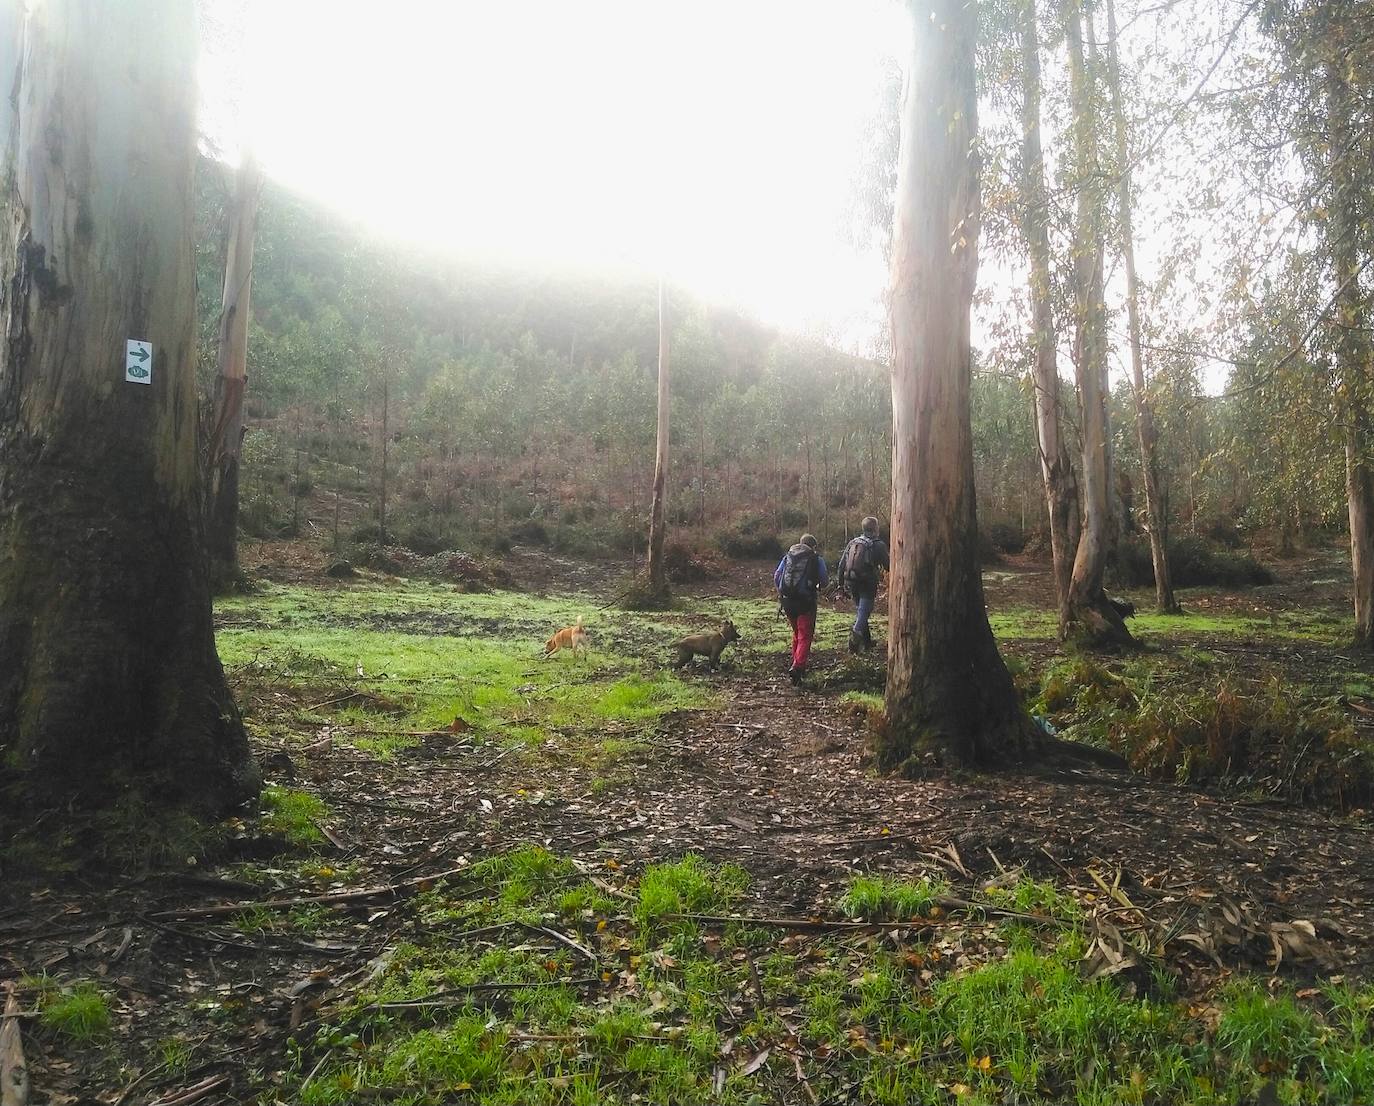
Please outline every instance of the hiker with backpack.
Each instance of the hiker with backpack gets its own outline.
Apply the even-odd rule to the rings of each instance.
[[[799,683],[804,675],[815,629],[819,591],[828,584],[827,567],[817,548],[817,540],[812,534],[803,534],[799,542],[790,548],[774,572],[774,580],[782,611],[788,619],[793,631],[792,653],[788,674],[794,683]]]
[[[889,569],[889,549],[880,539],[879,520],[871,515],[862,520],[861,533],[847,544],[841,557],[837,571],[841,584],[856,603],[857,615],[849,637],[850,653],[858,653],[872,648],[874,644],[869,626],[869,618],[876,600],[879,582],[879,569]]]

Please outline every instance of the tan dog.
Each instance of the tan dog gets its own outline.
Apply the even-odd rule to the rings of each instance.
[[[544,655],[545,659],[562,649],[571,649],[575,659],[580,656],[585,659],[589,649],[589,636],[583,625],[583,618],[579,615],[574,624],[559,630],[546,642]]]
[[[687,636],[676,644],[677,656],[674,667],[679,669],[685,666],[695,655],[700,654],[708,657],[711,669],[718,668],[721,654],[727,644],[740,640],[740,636],[731,620],[726,619],[715,633],[703,633]]]

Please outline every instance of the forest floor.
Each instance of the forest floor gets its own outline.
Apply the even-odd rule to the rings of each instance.
[[[1237,593],[1185,592],[1183,617],[1136,616],[1145,651],[1100,663],[1060,655],[1043,565],[998,565],[985,575],[993,626],[1033,709],[1070,736],[1116,743],[1145,773],[1052,770],[904,781],[876,776],[867,750],[868,717],[883,679],[880,656],[846,657],[846,606],[824,608],[809,687],[794,688],[783,674],[788,631],[767,597],[768,565],[689,589],[672,612],[629,614],[605,607],[616,592],[614,570],[523,553],[510,560],[522,588],[474,595],[444,584],[376,576],[330,581],[313,551],[284,546],[250,553],[258,589],[217,604],[218,644],[268,781],[259,813],[222,825],[213,839],[162,840],[131,821],[106,844],[106,869],[43,870],[34,841],[10,846],[0,913],[0,978],[17,981],[34,1103],[185,1106],[195,1103],[1117,1103],[1360,1102],[1374,1099],[1374,825],[1363,811],[1374,732],[1374,666],[1346,649],[1345,569],[1334,554],[1290,564],[1277,585]],[[717,672],[668,670],[672,639],[729,615],[743,632]],[[539,658],[543,639],[581,613],[593,637],[591,659]]]

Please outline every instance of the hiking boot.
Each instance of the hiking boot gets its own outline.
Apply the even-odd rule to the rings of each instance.
[[[876,646],[871,633],[866,626],[863,636],[864,648],[866,650],[871,650]]]
[[[793,666],[788,669],[788,675],[794,685],[800,686],[805,673],[805,669]]]
[[[870,643],[866,643],[864,638],[857,630],[851,630],[848,645],[850,654],[857,654],[870,646]]]

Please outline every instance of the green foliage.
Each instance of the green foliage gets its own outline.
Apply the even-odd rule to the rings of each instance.
[[[1252,556],[1201,538],[1181,537],[1169,539],[1167,551],[1171,578],[1175,587],[1195,587],[1206,586],[1235,589],[1274,584],[1274,575]],[[1134,588],[1154,586],[1154,574],[1150,548],[1147,539],[1138,538],[1120,542],[1117,558],[1111,567],[1111,576],[1119,586]]]
[[[716,544],[725,555],[737,559],[765,559],[776,560],[782,557],[789,545],[780,538],[773,523],[761,516],[751,515],[735,522],[729,528],[721,530],[716,534]]]
[[[1054,717],[1058,726],[1073,738],[1104,744],[1122,753],[1136,770],[1181,781],[1251,787],[1297,799],[1313,798],[1343,806],[1362,804],[1374,790],[1374,748],[1358,734],[1348,716],[1329,701],[1313,698],[1277,674],[1259,681],[1243,681],[1236,674],[1214,672],[1210,663],[1198,662],[1204,670],[1191,680],[1181,679],[1178,668],[1138,664],[1119,673],[1094,660],[1079,657],[1046,670],[1032,710]]]

